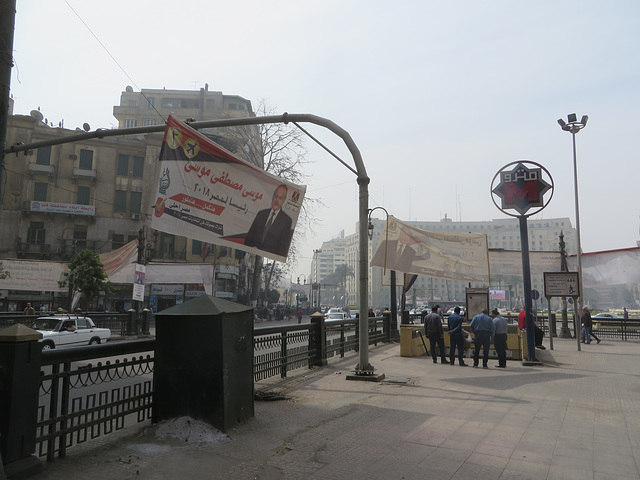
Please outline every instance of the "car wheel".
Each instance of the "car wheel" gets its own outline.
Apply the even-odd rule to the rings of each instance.
[[[43,342],[42,350],[47,350],[54,349],[55,347],[55,345],[51,342]]]
[[[100,339],[98,338],[92,338],[89,343],[89,345],[93,345],[100,344]]]

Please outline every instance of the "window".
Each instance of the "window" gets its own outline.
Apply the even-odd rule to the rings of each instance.
[[[137,120],[135,119],[126,119],[125,122],[125,128],[129,128],[136,127],[137,125]]]
[[[234,103],[230,103],[229,106],[229,110],[237,110],[237,105]]]
[[[44,244],[45,236],[44,222],[31,222],[27,234],[27,242],[30,244]]]
[[[34,187],[34,191],[33,200],[36,201],[46,201],[47,199],[47,192],[48,184],[43,182],[35,182]]]
[[[87,225],[75,225],[74,228],[73,237],[74,241],[74,245],[77,251],[83,250],[87,248]]]
[[[147,99],[146,97],[147,103],[147,108],[151,108],[152,109],[154,108],[155,100],[153,97],[148,97]]]
[[[194,255],[200,255],[202,251],[202,242],[198,240],[192,240],[192,246],[191,253]]]
[[[50,165],[51,147],[52,146],[46,146],[48,147],[43,147],[38,149],[37,151],[36,164],[43,165]]]
[[[152,118],[144,118],[143,121],[143,126],[152,126],[156,125],[156,119]]]
[[[130,212],[133,213],[141,213],[142,192],[131,192],[130,199]]]
[[[124,190],[115,190],[114,212],[118,212],[122,213],[126,212],[126,193],[128,193]]]
[[[117,175],[120,176],[128,176],[129,168],[129,156],[127,155],[118,155],[117,160]]]
[[[127,106],[132,107],[136,107],[138,106],[138,102],[137,99],[129,99],[127,102]]]
[[[170,98],[164,98],[162,102],[162,107],[171,108],[179,108],[181,107],[181,103],[180,99]]]
[[[137,156],[133,156],[133,169],[132,176],[135,178],[141,178],[143,177],[144,167],[144,157]]]
[[[90,187],[84,186],[78,186],[77,193],[77,204],[82,205],[90,205]]]
[[[93,152],[92,150],[81,149],[80,152],[79,168],[85,170],[92,170]]]
[[[112,234],[112,250],[115,250],[123,246],[124,246],[124,235],[120,234],[114,234],[116,233]]]

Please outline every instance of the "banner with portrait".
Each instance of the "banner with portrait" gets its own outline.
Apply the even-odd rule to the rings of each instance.
[[[379,244],[371,260],[371,265],[395,271],[445,279],[469,281],[477,281],[489,283],[489,261],[487,243],[487,238],[485,234],[434,232],[417,229],[393,217],[389,216]]]
[[[279,261],[285,261],[307,187],[297,185],[270,174],[236,157],[196,130],[170,116],[168,120],[160,155],[160,168],[150,226],[157,230],[206,242],[240,249]]]

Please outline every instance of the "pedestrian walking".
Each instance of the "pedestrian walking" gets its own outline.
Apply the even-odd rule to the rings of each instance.
[[[445,351],[443,334],[442,317],[437,313],[438,309],[437,305],[432,307],[432,312],[426,316],[424,326],[426,335],[429,339],[430,343],[430,347],[433,363],[437,363],[437,358],[436,345],[438,346],[442,364],[449,364],[449,362],[445,356]]]
[[[494,325],[492,319],[487,314],[488,310],[483,308],[482,312],[474,317],[471,322],[470,327],[474,335],[474,346],[475,346],[473,367],[479,367],[479,352],[481,346],[483,349],[483,368],[488,368],[488,357],[491,339],[494,329]]]
[[[455,360],[456,348],[458,355],[458,362],[460,366],[467,366],[463,359],[464,353],[464,339],[462,327],[463,322],[463,318],[460,314],[460,307],[454,307],[454,313],[449,316],[448,321],[448,333],[450,337],[450,364],[455,365]]]
[[[32,306],[30,302],[27,302],[26,307],[24,310],[23,314],[26,315],[35,315],[35,310]]]
[[[299,308],[296,314],[298,320],[298,324],[301,324],[304,313],[302,309],[303,308]]]
[[[590,330],[592,326],[592,320],[591,315],[589,311],[586,306],[582,308],[581,325],[582,323],[581,340],[582,343],[590,344],[591,342],[590,334]]]
[[[506,355],[508,331],[508,327],[507,320],[501,315],[497,309],[493,309],[492,313],[494,329],[493,330],[493,341],[498,357],[498,363],[497,368],[506,368]]]

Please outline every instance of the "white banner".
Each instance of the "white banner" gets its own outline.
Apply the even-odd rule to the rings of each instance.
[[[157,195],[151,217],[151,227],[157,230],[206,242],[238,248],[279,261],[285,261],[305,193],[306,187],[287,182],[235,157],[192,128],[170,116],[168,120],[160,156],[160,174],[157,186]]]
[[[640,283],[640,247],[634,247],[632,248],[589,253],[582,255],[583,284],[585,288],[591,288],[604,285],[615,285],[636,284]],[[572,255],[567,259],[570,271],[577,271],[577,255]]]
[[[1,259],[3,270],[9,272],[10,276],[5,279],[0,279],[0,289],[57,292],[67,292],[69,287],[61,287],[58,282],[64,280],[63,274],[67,269],[67,264],[56,262],[38,261]]]
[[[487,238],[485,234],[461,234],[443,232],[437,233],[420,230],[400,221],[393,216],[389,216],[385,230],[382,234],[382,238],[371,260],[371,266],[376,266],[401,272],[446,279],[469,281],[477,281],[489,283],[489,263],[487,243]]]

